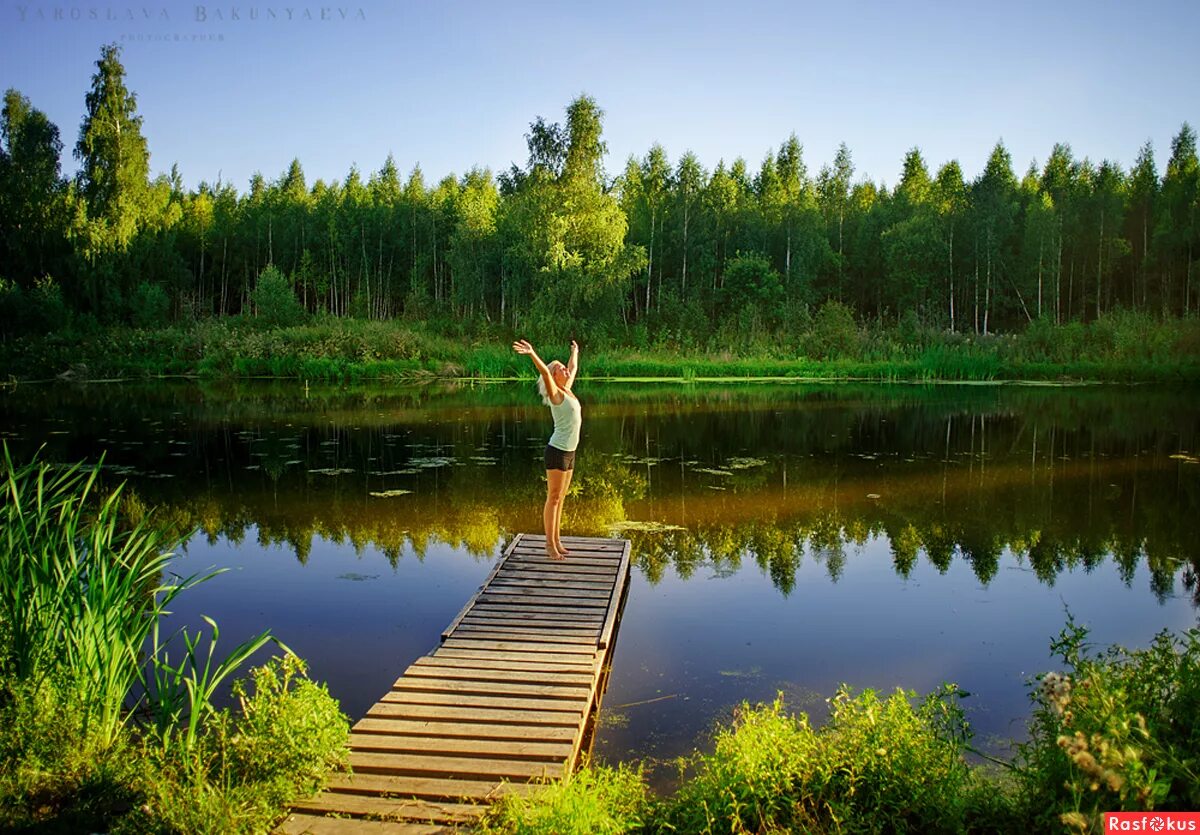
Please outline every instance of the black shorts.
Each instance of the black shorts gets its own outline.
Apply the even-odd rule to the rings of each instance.
[[[573,470],[576,456],[575,451],[567,452],[548,444],[545,449],[544,459],[546,470]]]

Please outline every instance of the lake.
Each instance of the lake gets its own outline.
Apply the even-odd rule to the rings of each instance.
[[[742,700],[769,701],[778,694],[820,722],[836,686],[929,690],[950,679],[971,693],[965,704],[980,748],[1003,755],[1029,715],[1026,679],[1053,666],[1047,647],[1071,613],[1100,645],[1145,646],[1158,630],[1195,627],[1200,604],[1200,408],[1195,390],[1148,387],[968,385],[642,384],[579,382],[585,418],[574,488],[563,513],[565,534],[625,536],[633,541],[633,571],[594,752],[608,762],[644,757],[661,763],[706,743],[706,734]],[[529,384],[308,386],[293,382],[172,384],[23,385],[0,393],[0,433],[21,460],[41,446],[51,461],[102,460],[112,483],[128,480],[126,507],[135,516],[148,509],[186,540],[173,566],[182,575],[223,567],[229,571],[176,599],[173,620],[196,626],[206,614],[218,621],[225,649],[268,627],[301,657],[356,719],[414,659],[430,650],[513,534],[539,531],[545,485],[541,454],[552,424]],[[667,764],[653,778],[670,780]]]

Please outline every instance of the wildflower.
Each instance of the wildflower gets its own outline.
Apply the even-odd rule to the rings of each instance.
[[[1079,811],[1074,811],[1060,815],[1060,822],[1065,826],[1082,832],[1088,830],[1088,818]]]

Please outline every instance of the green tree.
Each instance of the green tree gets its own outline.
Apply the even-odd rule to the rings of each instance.
[[[1021,250],[1025,275],[1032,277],[1036,276],[1036,318],[1040,320],[1043,316],[1045,278],[1055,239],[1057,225],[1052,198],[1042,188],[1036,167],[1031,166],[1020,186],[1021,201],[1024,208],[1022,245]]]
[[[1142,307],[1147,306],[1149,285],[1149,272],[1151,264],[1151,236],[1155,226],[1154,211],[1159,192],[1159,180],[1152,145],[1148,140],[1139,151],[1129,177],[1126,223],[1127,239],[1131,242],[1134,270],[1129,290],[1130,304],[1136,307],[1139,300]]]
[[[472,169],[463,180],[457,204],[457,220],[450,237],[449,261],[455,278],[455,302],[462,314],[469,319],[474,318],[477,313],[490,321],[487,296],[491,281],[498,271],[498,258],[496,232],[496,216],[500,196],[490,170]]]
[[[697,211],[706,182],[706,175],[694,154],[689,151],[682,156],[675,171],[673,180],[674,198],[673,214],[677,219],[678,227],[677,232],[681,256],[680,289],[680,299],[687,299],[688,261],[698,212]]]
[[[984,171],[972,188],[975,219],[976,251],[976,304],[978,305],[979,280],[978,276],[981,266],[984,272],[982,322],[982,334],[990,333],[990,321],[994,300],[999,291],[1001,279],[1007,279],[1015,291],[1027,317],[1031,318],[1020,292],[1013,281],[1010,271],[1014,261],[1011,237],[1014,233],[1017,207],[1017,183],[1012,170],[1011,157],[1002,142],[998,142],[990,155]],[[976,313],[978,327],[978,306]]]
[[[843,141],[839,146],[832,166],[823,166],[818,177],[817,188],[819,204],[825,218],[831,244],[837,256],[833,261],[835,274],[833,295],[838,299],[842,298],[844,275],[847,258],[845,247],[847,214],[850,207],[850,189],[854,169],[850,152]]]
[[[1107,160],[1101,163],[1092,182],[1092,200],[1096,239],[1095,317],[1100,318],[1105,297],[1111,307],[1112,278],[1131,251],[1129,243],[1122,235],[1126,201],[1126,179],[1119,166]]]
[[[137,113],[136,95],[126,88],[124,68],[120,61],[120,49],[115,43],[102,47],[90,90],[85,99],[85,112],[74,153],[80,164],[77,180],[90,228],[84,247],[84,255],[93,266],[100,256],[126,251],[137,232],[148,190],[149,151],[142,133],[142,119]],[[89,290],[93,310],[100,306],[101,281],[112,276],[102,271],[92,276]]]
[[[1200,197],[1200,166],[1197,159],[1196,134],[1186,121],[1172,141],[1172,151],[1161,188],[1161,209],[1155,235],[1161,269],[1163,316],[1177,309],[1186,315],[1191,309],[1193,267],[1200,230],[1197,226],[1197,201]],[[1182,287],[1176,288],[1180,278]]]
[[[62,266],[65,242],[66,184],[60,173],[61,142],[58,129],[42,112],[33,108],[29,100],[13,88],[5,92],[3,110],[0,116],[0,260],[6,277],[26,289],[33,288],[35,280]]]
[[[932,207],[937,217],[938,235],[943,249],[944,257],[939,257],[938,261],[945,264],[947,309],[950,329],[953,333],[957,328],[955,297],[955,248],[956,232],[963,222],[968,205],[968,194],[959,163],[953,159],[939,169],[932,187]]]

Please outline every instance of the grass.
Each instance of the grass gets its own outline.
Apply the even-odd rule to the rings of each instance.
[[[179,579],[170,573],[170,546],[149,512],[132,524],[123,516],[122,486],[106,490],[100,482],[102,465],[57,467],[41,460],[15,465],[4,446],[0,484],[4,497],[0,543],[0,828],[22,831],[203,832],[259,832],[268,830],[290,798],[310,792],[343,760],[349,724],[324,687],[305,678],[303,662],[289,653],[251,671],[251,684],[232,683],[241,709],[235,712],[214,707],[217,691],[251,655],[271,640],[268,633],[237,646],[223,659],[215,657],[218,629],[213,621],[209,637],[180,632],[175,641],[159,636],[170,602],[180,594],[217,573]],[[184,653],[172,664],[168,648],[182,642]]]
[[[785,329],[771,338],[733,344],[690,339],[684,346],[667,340],[640,346],[622,342],[585,346],[583,374],[601,378],[666,378],[687,380],[780,378],[822,380],[928,381],[1053,380],[1067,378],[1118,382],[1200,380],[1200,322],[1191,318],[1159,322],[1145,315],[1117,312],[1093,323],[1058,325],[1037,322],[1021,334],[998,336],[954,334],[928,329],[858,327],[850,320],[829,324],[819,320],[794,333]],[[514,333],[483,324],[386,322],[318,317],[301,324],[269,327],[258,321],[235,317],[153,329],[64,330],[41,337],[25,337],[0,343],[0,378],[36,379],[62,375],[83,379],[192,375],[210,378],[270,377],[323,381],[394,380],[444,378],[509,379],[531,376],[530,364],[509,350]],[[534,340],[548,357],[567,354],[567,345]]]

